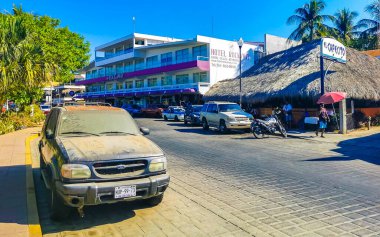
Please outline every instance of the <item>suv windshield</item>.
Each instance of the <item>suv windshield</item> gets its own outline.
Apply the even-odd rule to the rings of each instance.
[[[237,104],[219,104],[219,112],[227,112],[242,111],[241,107]]]
[[[94,111],[90,111],[66,111],[62,113],[60,126],[59,131],[59,135],[70,135],[74,134],[78,135],[85,135],[90,134],[94,135],[109,134],[115,135],[126,134],[131,134],[135,135],[139,134],[139,130],[136,124],[132,118],[125,112],[121,111],[100,111],[102,110]]]

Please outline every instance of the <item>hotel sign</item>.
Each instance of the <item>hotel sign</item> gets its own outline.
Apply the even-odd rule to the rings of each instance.
[[[328,38],[322,38],[321,43],[321,57],[340,62],[341,63],[346,63],[346,52],[347,54],[346,48],[343,44],[334,39]]]
[[[110,75],[112,76],[107,76],[107,80],[112,80],[123,79],[123,73],[117,73],[119,74]]]

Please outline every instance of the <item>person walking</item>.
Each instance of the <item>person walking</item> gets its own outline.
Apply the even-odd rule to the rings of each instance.
[[[319,126],[316,131],[316,136],[318,136],[320,130],[321,134],[321,137],[324,138],[324,133],[327,126],[327,124],[329,121],[329,117],[327,111],[324,106],[324,104],[320,104],[320,108],[318,118],[319,116]]]

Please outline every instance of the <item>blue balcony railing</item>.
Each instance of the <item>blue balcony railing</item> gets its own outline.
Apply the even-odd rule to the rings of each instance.
[[[132,48],[128,48],[130,49],[127,49],[115,52],[116,53],[107,53],[106,51],[105,56],[106,57],[96,57],[95,61],[100,61],[104,60],[118,56],[129,53],[133,52],[135,50]]]
[[[97,78],[105,76],[110,76],[121,73],[132,72],[139,71],[152,68],[156,68],[182,63],[198,60],[201,61],[209,61],[209,58],[204,56],[198,56],[194,57],[189,57],[181,60],[175,61],[177,60],[161,62],[156,62],[151,64],[145,65],[147,64],[142,64],[134,65],[134,67],[129,66],[124,68],[123,70],[113,71],[112,71],[105,73],[100,73],[90,74],[86,75],[86,79],[90,79]]]

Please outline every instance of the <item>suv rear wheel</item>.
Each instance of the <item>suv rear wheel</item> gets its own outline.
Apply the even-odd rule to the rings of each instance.
[[[202,120],[202,126],[204,130],[209,130],[209,126],[207,121],[204,117]]]

